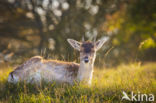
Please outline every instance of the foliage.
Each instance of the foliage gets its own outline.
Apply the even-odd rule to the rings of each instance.
[[[144,41],[142,42],[141,43],[139,47],[142,51],[143,50],[150,48],[155,48],[156,47],[156,43],[155,42],[152,38],[149,38]]]
[[[154,53],[156,50],[155,44],[156,38],[155,24],[156,18],[156,8],[154,0],[86,0],[88,1],[82,0],[26,0],[0,0],[0,13],[1,11],[0,20],[0,57],[5,59],[3,61],[9,61],[8,56],[13,56],[14,60],[20,56],[28,57],[36,55],[42,55],[46,58],[53,58],[69,60],[74,60],[78,61],[77,56],[78,58],[78,52],[75,52],[69,45],[66,40],[68,38],[73,38],[80,41],[83,35],[86,40],[91,39],[97,35],[97,40],[98,39],[104,36],[110,36],[110,42],[105,45],[98,54],[98,58],[95,63],[98,65],[103,65],[104,63],[108,65],[113,64],[117,64],[123,62],[133,61],[140,60],[150,61],[156,58]],[[139,49],[139,46],[143,44],[143,42],[147,40],[152,40],[153,44],[144,44],[146,49]],[[56,57],[53,56],[55,53]]]
[[[113,58],[112,56],[114,56],[115,60],[118,61],[130,61],[143,60],[141,61],[156,60],[154,59],[155,57],[154,53],[156,50],[155,44],[156,38],[155,32],[156,34],[155,27],[156,27],[155,22],[156,18],[155,16],[156,14],[155,9],[156,11],[155,3],[151,0],[147,1],[147,0],[133,0],[126,3],[121,6],[119,11],[115,12],[112,16],[108,15],[106,19],[105,26],[104,30],[107,31],[112,34],[114,34],[116,35],[113,35],[112,44],[115,47],[111,54],[110,53],[109,58]],[[109,60],[110,63],[112,59]]]

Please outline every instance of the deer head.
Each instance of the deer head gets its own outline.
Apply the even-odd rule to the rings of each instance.
[[[75,40],[71,39],[67,39],[67,40],[72,47],[77,50],[80,51],[80,62],[82,63],[89,64],[93,64],[95,60],[96,55],[96,51],[98,51],[108,39],[108,37],[106,37],[97,41],[92,42],[90,41],[85,41],[79,42]]]

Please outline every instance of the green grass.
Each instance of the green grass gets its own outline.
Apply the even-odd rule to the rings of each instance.
[[[52,84],[44,83],[40,86],[33,85],[21,83],[14,85],[16,84],[10,84],[7,82],[7,78],[10,71],[12,71],[12,67],[6,67],[0,68],[0,103],[6,102],[13,103],[35,103],[33,102],[40,103],[65,103],[63,102],[70,103],[104,103],[102,102],[111,103],[119,103],[119,102],[123,103],[127,102],[128,103],[128,101],[124,100],[125,101],[121,101],[122,95],[122,91],[124,91],[129,94],[130,94],[132,90],[133,92],[138,93],[138,92],[143,93],[151,93],[156,94],[156,63],[147,63],[141,67],[140,63],[132,63],[134,64],[122,65],[121,65],[115,68],[103,68],[105,69],[99,68],[95,68],[95,71],[93,77],[93,82],[91,87],[90,87],[86,85],[79,84],[81,85],[75,85],[71,86],[67,84],[63,84],[59,85],[54,83]]]

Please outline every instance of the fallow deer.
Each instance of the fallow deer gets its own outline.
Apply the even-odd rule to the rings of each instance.
[[[73,84],[75,80],[76,81],[80,82],[83,81],[86,83],[91,84],[91,83],[93,72],[94,63],[96,55],[96,51],[100,49],[104,43],[108,40],[108,37],[106,37],[102,39],[95,42],[87,41],[78,42],[78,41],[71,39],[67,39],[67,40],[72,47],[77,50],[80,51],[80,64],[79,64],[72,62],[68,62],[53,60],[46,60],[39,56],[36,56],[31,58],[21,65],[17,67],[14,71],[10,73],[8,78],[8,82],[15,83],[19,82],[20,81],[25,81],[28,83],[40,82],[42,79],[47,82],[51,82],[54,81],[62,83],[66,83]]]

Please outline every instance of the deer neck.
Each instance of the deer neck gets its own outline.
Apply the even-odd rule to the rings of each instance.
[[[77,77],[78,81],[84,81],[89,83],[90,84],[92,79],[93,71],[93,69],[94,63],[90,64],[92,63],[88,63],[80,62],[80,65]]]

